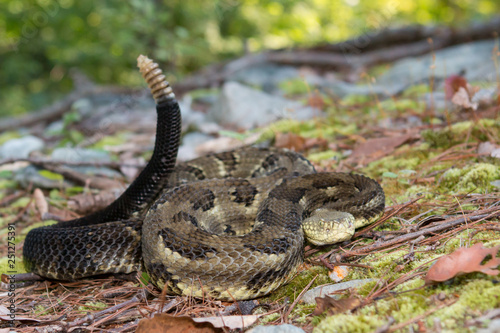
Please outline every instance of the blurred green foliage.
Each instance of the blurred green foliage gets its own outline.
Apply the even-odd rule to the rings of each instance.
[[[127,0],[78,1],[72,0],[0,0],[2,7],[0,14],[0,116],[19,114],[42,107],[70,91],[73,86],[68,74],[72,67],[78,68],[96,82],[135,86],[144,84],[134,68],[138,54],[145,54],[158,61],[169,74],[169,79],[175,82],[176,78],[212,62],[241,54],[246,50],[255,51],[266,48],[279,48],[295,45],[307,45],[337,41],[392,25],[443,23],[457,26],[472,20],[483,20],[500,11],[500,2],[496,0],[332,0],[240,0]]]

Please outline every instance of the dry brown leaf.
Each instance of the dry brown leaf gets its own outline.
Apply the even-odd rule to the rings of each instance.
[[[78,194],[72,197],[68,202],[68,208],[80,214],[85,214],[99,210],[104,208],[107,206],[117,198],[115,191],[103,190],[96,194],[88,193]]]
[[[305,148],[305,138],[293,133],[277,133],[276,138],[275,146],[279,148],[285,148],[293,150],[299,152],[299,151],[303,151]]]
[[[352,162],[358,161],[363,163],[367,163],[371,162],[388,155],[392,153],[395,149],[408,141],[414,137],[410,134],[396,136],[370,139],[356,147],[350,157],[349,156],[349,161]]]
[[[215,328],[212,324],[207,322],[199,323],[194,321],[189,317],[184,316],[178,317],[171,316],[163,313],[164,314],[156,314],[152,319],[143,319],[139,322],[136,333],[187,333],[191,332],[200,333],[206,333],[223,332],[223,330],[219,328]]]
[[[476,110],[478,106],[478,103],[475,103],[471,102],[471,97],[469,93],[466,89],[467,88],[460,87],[458,91],[454,94],[451,100],[453,104],[460,106],[464,108]]]
[[[482,243],[478,243],[469,248],[461,248],[448,255],[441,257],[429,270],[426,275],[425,280],[426,284],[445,281],[450,279],[458,275],[473,272],[481,272],[488,275],[496,275],[500,274],[499,269],[493,269],[500,265],[500,258],[495,257],[500,250],[500,246],[492,248],[485,248]]]
[[[41,217],[43,218],[44,215],[48,213],[48,204],[46,200],[42,191],[38,188],[36,188],[33,193],[34,203],[35,201],[35,206]]]
[[[330,314],[335,314],[342,313],[355,308],[359,306],[362,302],[357,298],[350,298],[338,300],[328,296],[323,297],[315,297],[316,303],[316,307],[312,314],[316,316],[320,315],[326,311]]]
[[[319,93],[315,92],[308,96],[308,100],[307,101],[308,105],[314,108],[322,110],[324,108],[326,104],[324,99]]]
[[[305,149],[309,149],[319,147],[317,148],[327,149],[328,147],[328,142],[326,139],[322,138],[309,138],[305,139],[304,147]]]

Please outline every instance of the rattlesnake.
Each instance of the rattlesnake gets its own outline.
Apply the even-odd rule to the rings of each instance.
[[[299,154],[285,149],[250,147],[203,157],[174,166],[180,139],[180,109],[173,93],[157,65],[142,55],[138,60],[140,68],[156,100],[158,117],[155,147],[151,160],[138,177],[119,198],[102,211],[77,219],[31,230],[26,237],[23,254],[27,270],[52,279],[69,280],[109,273],[128,273],[145,268],[152,282],[160,289],[167,288],[168,293],[200,297],[207,296],[224,300],[255,298],[269,293],[289,280],[303,261],[304,251],[304,235],[314,244],[320,245],[343,241],[352,237],[354,229],[371,223],[384,211],[384,192],[376,181],[361,175],[342,173],[317,173],[311,163]]]

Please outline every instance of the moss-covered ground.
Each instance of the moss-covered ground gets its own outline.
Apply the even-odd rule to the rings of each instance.
[[[322,117],[303,122],[283,120],[254,131],[259,132],[261,141],[273,143],[276,136],[283,133],[293,133],[306,140],[302,153],[316,165],[318,170],[362,173],[379,181],[386,193],[387,219],[373,230],[361,231],[353,240],[337,245],[319,248],[311,246],[306,247],[306,262],[293,280],[258,302],[267,306],[272,313],[261,318],[261,322],[275,324],[287,321],[308,331],[323,332],[473,332],[489,323],[479,319],[489,311],[500,308],[500,290],[499,277],[476,273],[465,274],[435,285],[424,285],[424,275],[435,259],[481,241],[487,248],[500,245],[500,211],[482,220],[475,219],[453,227],[402,242],[390,244],[392,238],[436,226],[453,218],[500,206],[500,159],[489,154],[479,154],[478,147],[484,142],[500,143],[500,122],[498,105],[493,103],[474,112],[457,108],[450,110],[427,110],[419,98],[429,88],[422,85],[407,90],[402,96],[383,101],[371,96],[349,96],[342,99],[317,93],[315,97],[323,100]],[[128,300],[143,287],[139,282],[125,282],[108,278],[67,283],[41,282],[17,290],[18,316],[54,321],[64,315],[67,322],[77,323],[87,312],[94,313]],[[0,272],[23,273],[22,250],[24,235],[33,228],[55,222],[41,222],[31,189],[22,188],[13,178],[13,172],[5,168],[0,173]],[[328,269],[319,259],[320,255],[333,266],[339,257],[343,263],[352,264],[344,281],[371,278],[376,280],[357,289],[339,293],[341,298],[358,297],[362,306],[339,313],[327,312],[318,316],[311,315],[315,307],[298,302],[285,318],[290,306],[314,278],[314,283],[309,288],[331,283]],[[199,316],[210,316],[230,304],[207,300],[183,299],[169,309],[171,313]],[[61,188],[44,191],[48,204],[61,214],[69,212],[66,203],[74,194],[83,191],[81,187]],[[373,143],[372,152],[377,150],[374,139],[396,137],[408,134],[408,139],[371,156],[369,150],[360,159],[357,151],[361,144]],[[135,311],[116,323],[109,321],[107,328],[125,325],[152,312],[158,303],[133,303]],[[8,256],[8,225],[15,223],[15,269],[11,268]],[[23,134],[13,130],[0,135],[0,143]],[[293,86],[289,94],[307,99],[309,93]],[[20,332],[32,332],[31,322],[16,322]],[[357,250],[376,244],[365,252]],[[105,142],[115,142],[112,136]]]

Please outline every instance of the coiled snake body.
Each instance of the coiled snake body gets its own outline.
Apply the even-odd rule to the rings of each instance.
[[[166,288],[169,293],[199,297],[208,296],[222,300],[249,299],[267,294],[289,280],[303,261],[304,235],[314,244],[329,244],[349,239],[357,228],[373,222],[383,211],[385,200],[383,190],[377,182],[361,175],[338,173],[316,173],[313,166],[301,155],[287,150],[248,148],[211,155],[174,166],[180,137],[180,111],[171,89],[155,63],[141,55],[139,66],[156,100],[158,117],[156,140],[152,158],[140,175],[118,199],[103,210],[78,219],[31,230],[26,237],[23,253],[26,269],[47,278],[69,280],[109,273],[128,273],[145,268],[154,284],[161,289]]]

